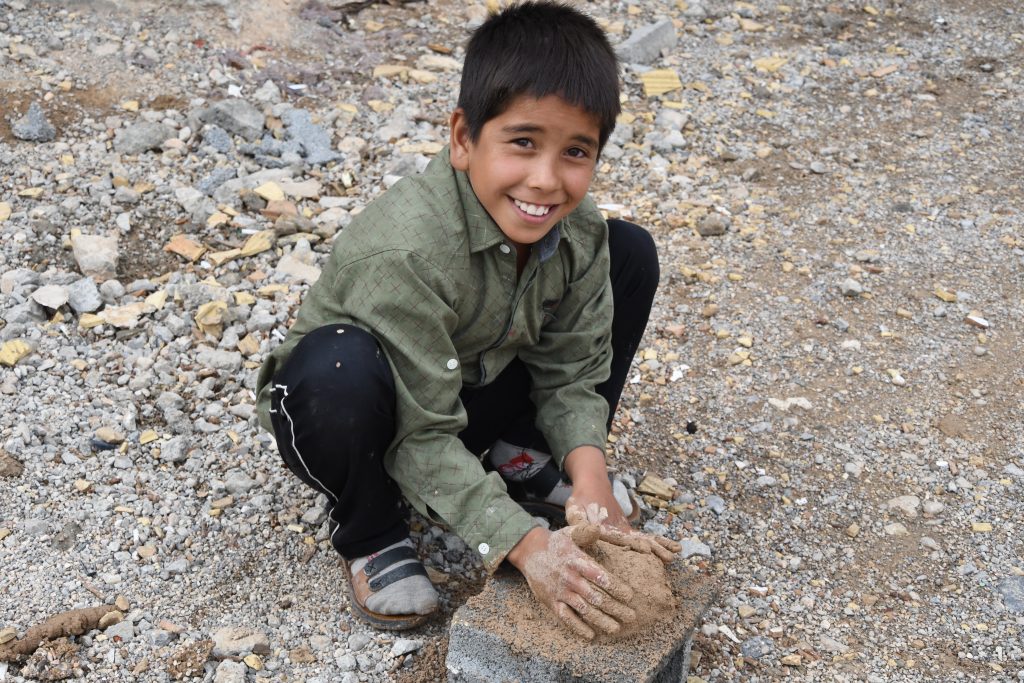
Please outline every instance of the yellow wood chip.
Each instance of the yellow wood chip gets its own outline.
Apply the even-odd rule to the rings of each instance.
[[[43,193],[44,190],[41,188],[28,188],[18,192],[18,197],[36,198],[40,197]]]
[[[167,300],[168,296],[167,292],[164,290],[159,290],[152,293],[144,299],[144,303],[153,307],[158,310],[164,306]]]
[[[26,342],[19,340],[11,340],[4,343],[0,348],[0,364],[12,367],[25,357],[31,353],[32,349]]]
[[[240,256],[242,250],[238,248],[234,248],[226,251],[215,252],[208,254],[208,259],[213,262],[215,266],[219,266]]]
[[[169,242],[164,246],[163,250],[183,257],[193,262],[197,260],[200,256],[207,251],[206,247],[192,240],[183,234],[178,234],[173,236]]]
[[[876,16],[880,13],[877,9],[870,5],[866,5],[864,8],[864,12],[874,16]]]
[[[384,78],[405,77],[409,71],[409,67],[404,65],[386,64],[375,66],[372,77],[377,78],[381,77]]]
[[[158,434],[153,430],[147,430],[141,433],[139,440],[140,445],[144,445],[154,441],[159,438]]]
[[[871,72],[871,76],[878,78],[882,78],[897,71],[898,71],[899,67],[895,65],[889,65],[889,66],[878,68]]]
[[[772,73],[777,71],[788,62],[788,58],[778,57],[766,57],[764,58],[756,59],[753,63],[756,69],[767,72]]]
[[[264,230],[251,235],[241,249],[239,256],[244,257],[248,257],[270,249],[273,243],[274,234],[273,230]]]
[[[358,107],[352,104],[348,103],[339,103],[335,106],[339,109],[348,113],[356,114],[359,112]]]
[[[983,533],[990,532],[994,529],[991,523],[983,522],[975,522],[971,524],[973,532]]]
[[[739,18],[739,23],[740,27],[743,31],[752,32],[757,32],[764,31],[766,27],[765,25],[753,20],[743,18]]]
[[[220,211],[216,211],[207,218],[206,225],[211,228],[226,224],[231,218],[225,213]]]
[[[254,191],[257,195],[268,201],[283,201],[285,198],[285,194],[279,185],[272,181],[270,181],[255,188]]]
[[[79,319],[79,327],[86,329],[90,329],[103,324],[104,320],[100,316],[90,313],[84,313]]]
[[[947,303],[953,303],[957,301],[957,296],[955,292],[950,292],[941,287],[937,287],[934,293],[936,297]]]
[[[234,295],[235,303],[238,305],[253,305],[256,301],[255,297],[251,294],[243,291],[244,292],[235,292]]]
[[[669,69],[662,69],[660,70],[654,70],[641,74],[641,80],[644,87],[645,95],[649,97],[663,94],[682,88],[682,84],[677,73],[673,70]]]
[[[6,221],[10,217],[12,210],[10,204],[6,202],[0,202],[0,222]]]
[[[260,296],[273,296],[278,293],[288,293],[288,286],[281,284],[273,284],[262,287],[256,291]]]
[[[139,109],[139,102],[135,100],[129,100],[121,103],[121,108],[127,111],[132,112],[137,112]]]
[[[250,334],[239,340],[237,347],[238,351],[247,356],[253,355],[259,351],[259,342]]]
[[[202,331],[219,338],[222,332],[223,317],[227,310],[227,303],[223,301],[212,301],[200,306],[195,315],[196,322]]]

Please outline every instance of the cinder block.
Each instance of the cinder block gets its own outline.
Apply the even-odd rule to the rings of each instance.
[[[687,679],[692,638],[700,625],[702,616],[716,597],[715,580],[687,570],[673,569],[669,574],[679,605],[676,614],[657,623],[643,632],[610,642],[579,643],[562,628],[549,643],[524,643],[509,615],[512,605],[523,605],[525,600],[532,600],[527,583],[517,571],[502,571],[487,582],[483,591],[457,610],[452,620],[446,664],[450,683],[678,683]],[[536,619],[554,619],[538,604]]]

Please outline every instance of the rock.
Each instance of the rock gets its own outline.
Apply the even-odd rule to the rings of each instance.
[[[710,495],[705,498],[705,505],[717,515],[723,514],[726,510],[726,503],[722,497],[715,495]]]
[[[909,518],[913,519],[917,517],[919,508],[921,503],[920,499],[916,496],[910,495],[896,497],[891,499],[885,503],[885,507],[889,509],[894,509],[900,511]]]
[[[56,311],[68,302],[68,292],[65,287],[58,285],[46,285],[38,289],[32,293],[31,297],[37,304],[53,311]]]
[[[321,269],[317,266],[304,263],[292,254],[285,254],[279,261],[275,269],[275,271],[289,277],[292,281],[313,284],[320,277]]]
[[[282,95],[280,90],[272,80],[268,79],[253,93],[253,98],[258,101],[270,104],[275,104],[282,101]]]
[[[348,646],[350,651],[357,652],[361,650],[372,641],[372,637],[368,634],[363,632],[357,632],[348,637]]]
[[[96,430],[95,435],[96,438],[109,444],[118,445],[124,441],[125,437],[119,432],[109,427],[101,427]]]
[[[679,554],[684,559],[695,555],[710,558],[712,555],[711,548],[699,540],[690,538],[680,541],[682,548]]]
[[[129,620],[123,620],[107,628],[103,633],[110,639],[118,638],[123,642],[127,642],[133,639],[135,635],[135,628],[133,623]]]
[[[245,683],[247,674],[247,667],[243,662],[227,661],[222,661],[217,666],[214,677],[214,683]]]
[[[84,277],[74,282],[67,287],[68,305],[76,314],[91,313],[100,309],[104,303],[94,280],[90,277]]]
[[[117,262],[119,257],[117,236],[91,235],[82,234],[71,238],[74,257],[82,274],[100,282],[116,277]]]
[[[252,653],[265,655],[271,652],[268,638],[264,633],[243,627],[232,626],[220,629],[211,636],[214,642],[213,657],[224,658],[234,656],[240,657]]]
[[[906,527],[901,523],[891,523],[884,526],[884,531],[886,535],[893,536],[903,536],[909,533]]]
[[[204,127],[202,134],[203,143],[210,146],[220,153],[227,154],[233,150],[234,144],[230,135],[221,127],[214,125],[209,125]]]
[[[205,367],[226,372],[234,372],[241,368],[243,358],[240,353],[235,351],[229,351],[207,347],[200,347],[196,355],[196,362]]]
[[[255,140],[260,137],[264,128],[264,114],[248,102],[240,98],[231,98],[219,102],[199,112],[198,117],[202,122],[218,126],[230,133],[235,134],[250,140]]]
[[[172,463],[180,463],[188,460],[188,447],[184,436],[176,436],[161,445],[160,450],[160,459]]]
[[[998,593],[1002,596],[1004,607],[1009,611],[1017,613],[1024,613],[1024,576],[1012,576],[1004,579],[998,584],[997,589]]]
[[[22,530],[27,534],[31,536],[41,536],[47,534],[49,531],[49,524],[44,520],[32,518],[28,518],[23,521],[21,525]]]
[[[391,649],[391,657],[397,657],[419,650],[423,644],[423,640],[417,640],[400,638],[396,640]]]
[[[11,131],[15,137],[23,141],[36,142],[48,142],[56,139],[56,130],[46,117],[38,102],[32,101],[25,115],[14,122],[11,127]]]
[[[864,290],[860,282],[852,278],[847,278],[838,286],[843,296],[850,297],[858,297]]]
[[[164,124],[143,121],[117,131],[113,145],[115,151],[121,154],[133,156],[141,154],[150,150],[159,149],[166,140],[176,137],[174,130]]]
[[[4,451],[0,449],[0,478],[12,478],[20,476],[24,470],[24,465],[19,461],[8,454]]]
[[[298,143],[301,154],[310,165],[321,165],[341,158],[340,154],[335,151],[331,143],[331,134],[327,129],[312,122],[310,113],[302,109],[291,109],[283,114],[281,118],[286,127],[286,135],[288,140]]]
[[[945,509],[945,504],[936,500],[926,500],[923,505],[923,510],[926,515],[933,516],[941,513]]]
[[[336,658],[336,663],[340,671],[345,672],[354,671],[358,666],[354,655],[350,654],[345,654]]]
[[[673,22],[667,18],[656,23],[644,26],[636,30],[624,41],[615,47],[621,61],[628,63],[643,64],[648,64],[658,59],[662,52],[669,50],[677,44],[677,36]]]
[[[759,660],[773,652],[775,648],[774,644],[771,639],[763,636],[756,636],[743,641],[740,646],[740,651],[743,656],[756,660]]]
[[[717,212],[712,212],[701,219],[697,226],[697,232],[704,237],[725,235],[731,224],[731,218]]]
[[[232,469],[226,475],[224,481],[226,490],[233,495],[237,495],[246,493],[256,486],[256,482],[241,470],[237,469]]]
[[[23,287],[31,286],[39,284],[40,280],[39,274],[27,268],[17,268],[4,272],[0,279],[0,294],[8,295]]]

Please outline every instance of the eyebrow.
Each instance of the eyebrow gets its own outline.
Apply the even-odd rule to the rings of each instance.
[[[538,133],[544,131],[543,127],[535,124],[527,124],[510,125],[503,127],[502,131],[507,134],[528,133]],[[597,141],[593,138],[589,136],[581,134],[576,134],[571,137],[572,140],[589,146],[595,148],[599,147]]]

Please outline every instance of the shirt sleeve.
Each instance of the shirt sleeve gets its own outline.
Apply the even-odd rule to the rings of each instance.
[[[605,231],[594,258],[575,273],[557,309],[557,317],[543,327],[538,343],[520,351],[519,356],[527,366],[533,383],[531,398],[537,409],[536,425],[546,439],[560,468],[566,455],[576,447],[590,445],[604,451],[607,435],[608,403],[594,388],[609,377],[611,354],[612,293],[609,272],[609,258],[607,242],[607,225],[601,221]]]
[[[477,457],[465,449],[457,435],[468,423],[459,395],[462,385],[461,362],[451,337],[459,318],[451,305],[458,293],[455,286],[439,267],[410,251],[390,250],[340,268],[322,306],[336,307],[376,336],[386,353],[393,369],[396,397],[396,434],[384,465],[407,499],[420,513],[442,521],[477,551],[489,572],[495,570],[512,547],[538,523],[509,497],[498,473],[486,473]]]

